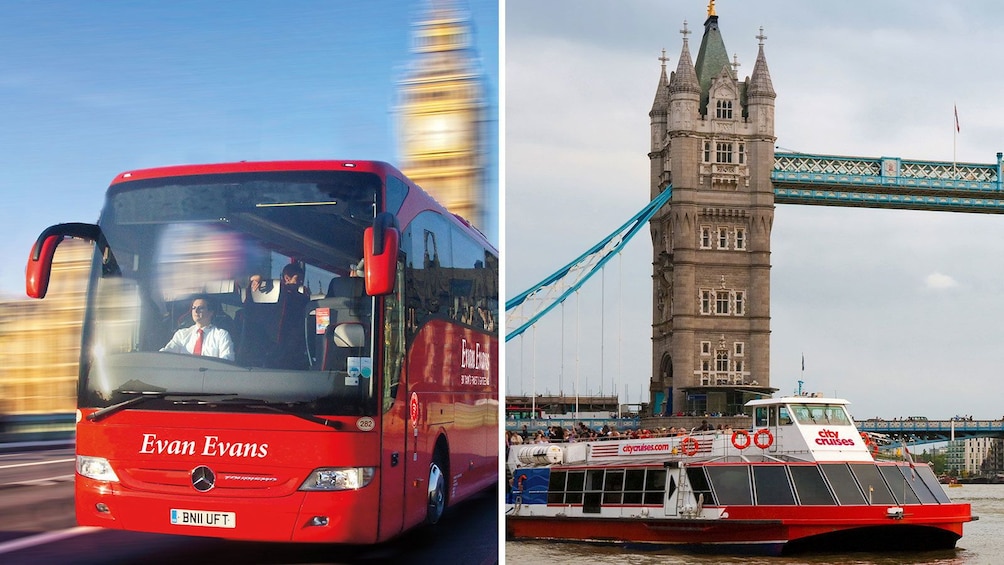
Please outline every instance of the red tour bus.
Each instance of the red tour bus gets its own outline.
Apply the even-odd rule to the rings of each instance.
[[[274,541],[372,543],[386,540],[422,523],[437,523],[445,508],[498,482],[498,253],[476,229],[449,213],[390,164],[361,161],[303,161],[166,167],[122,173],[112,181],[98,224],[58,224],[42,232],[29,259],[26,278],[28,296],[44,298],[56,246],[67,236],[95,242],[81,350],[76,433],[76,517],[81,525],[151,532]],[[204,335],[191,339],[210,312]]]

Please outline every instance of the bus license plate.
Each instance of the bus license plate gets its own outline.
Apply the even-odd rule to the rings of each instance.
[[[231,528],[235,528],[235,513],[231,512],[220,512],[180,509],[170,509],[170,518],[171,524],[204,527]]]

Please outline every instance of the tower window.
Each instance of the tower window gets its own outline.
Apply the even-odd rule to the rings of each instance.
[[[733,115],[732,106],[732,101],[728,100],[718,100],[716,103],[716,118],[721,119],[732,119]]]
[[[705,315],[711,314],[712,304],[711,291],[705,290],[701,292],[701,313]]]
[[[721,163],[733,163],[733,143],[718,142],[716,146],[716,162]]]
[[[711,249],[712,245],[711,232],[711,226],[701,226],[701,241],[700,245],[702,249]]]
[[[704,143],[703,162],[708,163],[711,159],[711,142],[706,140]]]
[[[716,355],[716,372],[723,373],[727,373],[729,368],[729,364],[728,353],[725,351],[718,351]]]
[[[715,313],[718,315],[728,315],[729,311],[730,293],[727,291],[717,291],[715,299],[716,297]]]
[[[745,250],[747,242],[746,236],[744,228],[736,228],[735,237],[735,248],[738,250]]]
[[[728,229],[721,226],[718,230],[718,249],[728,249],[728,242],[729,238]]]
[[[701,355],[710,355],[711,353],[711,342],[709,341],[702,341],[701,344]]]
[[[734,301],[735,303],[734,314],[738,316],[743,316],[745,313],[745,296],[743,291],[734,291]]]
[[[745,160],[745,143],[738,143],[738,164],[744,164]]]
[[[744,355],[744,342],[734,342],[734,355],[739,357]]]

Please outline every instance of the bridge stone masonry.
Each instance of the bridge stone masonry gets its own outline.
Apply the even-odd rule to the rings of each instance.
[[[648,220],[653,244],[652,327],[653,360],[649,393],[650,417],[672,418],[675,413],[740,415],[746,401],[771,395],[779,390],[770,385],[770,238],[776,204],[811,205],[1004,214],[1001,153],[989,164],[921,161],[898,157],[863,157],[807,154],[777,149],[775,133],[775,93],[767,63],[764,30],[760,29],[758,53],[751,75],[740,80],[737,63],[729,59],[712,1],[695,61],[691,58],[688,36],[692,33],[684,21],[682,46],[675,71],[667,73],[665,50],[650,116],[650,199],[669,198]],[[1000,434],[999,426],[986,425],[986,431]],[[870,422],[861,424],[872,432]],[[892,429],[874,429],[885,434]]]

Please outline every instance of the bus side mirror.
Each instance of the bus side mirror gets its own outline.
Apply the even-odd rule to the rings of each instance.
[[[95,224],[72,223],[51,226],[42,232],[34,245],[26,267],[26,293],[29,297],[41,299],[45,297],[48,287],[55,250],[59,243],[66,237],[74,237],[97,242],[101,234],[100,228]]]
[[[26,293],[29,297],[39,299],[44,298],[49,282],[53,257],[56,247],[63,237],[52,235],[36,242],[29,257],[26,269]]]
[[[395,216],[387,213],[381,213],[375,218],[373,226],[365,229],[364,236],[364,271],[366,291],[368,295],[373,296],[384,295],[393,292],[395,286],[400,236]]]

